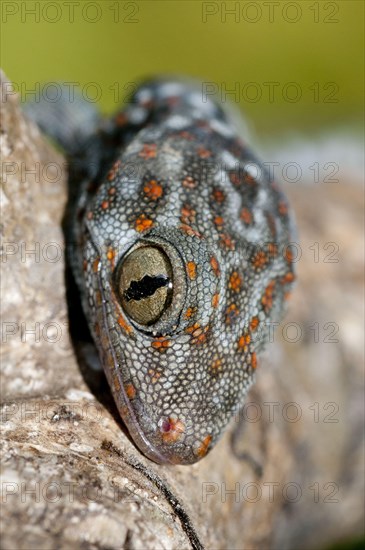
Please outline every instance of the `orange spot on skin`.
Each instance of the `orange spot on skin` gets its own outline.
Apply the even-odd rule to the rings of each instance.
[[[215,188],[213,191],[212,196],[215,201],[219,203],[223,203],[225,199],[225,195],[224,191],[218,188]]]
[[[202,343],[206,340],[207,333],[209,329],[209,325],[203,328],[199,323],[195,323],[195,324],[186,328],[185,330],[187,333],[192,335],[192,343],[198,345]]]
[[[224,220],[222,216],[215,216],[215,217],[213,221],[216,226],[218,230],[221,230],[224,224]]]
[[[193,177],[189,176],[188,176],[183,180],[182,184],[185,188],[192,189],[196,187],[197,186],[197,182],[195,181]]]
[[[88,220],[91,220],[93,217],[93,212],[89,211],[86,216]]]
[[[154,369],[150,369],[146,372],[148,372],[148,374],[151,378],[151,382],[154,384],[158,381],[161,376],[161,372],[159,372]]]
[[[239,173],[235,172],[231,172],[229,175],[230,182],[237,186],[239,186],[241,183],[241,178]]]
[[[284,293],[283,299],[286,301],[290,300],[292,296],[292,293],[290,291],[286,291],[288,292]]]
[[[211,151],[210,151],[203,147],[198,147],[197,152],[200,158],[208,158],[212,155]]]
[[[180,229],[190,236],[194,237],[203,238],[203,235],[197,231],[192,228],[192,227],[188,225],[182,224],[180,227]]]
[[[127,396],[130,400],[134,399],[134,398],[136,394],[136,390],[134,386],[130,383],[128,383],[124,386]]]
[[[216,277],[219,277],[220,275],[220,267],[218,261],[215,256],[212,256],[210,260],[210,264]]]
[[[187,262],[187,272],[190,279],[193,280],[196,278],[197,272],[197,267],[195,262],[191,261]]]
[[[193,338],[193,343],[198,345],[206,341],[208,330],[209,332],[209,325],[208,325],[203,328],[199,329],[198,330],[193,332],[194,340]]]
[[[115,119],[118,126],[124,126],[128,121],[128,119],[125,113],[119,113],[116,117]]]
[[[117,375],[114,375],[113,378],[113,386],[116,391],[120,391],[121,387],[119,379]]]
[[[141,152],[139,152],[139,156],[146,159],[151,158],[155,158],[157,153],[157,145],[155,144],[144,144]]]
[[[143,189],[146,196],[151,200],[158,200],[163,194],[163,189],[161,185],[155,180],[150,180],[144,185],[144,189]]]
[[[259,250],[259,251],[255,253],[251,261],[252,264],[255,269],[260,269],[265,266],[268,260],[266,254],[261,250]]]
[[[283,284],[285,284],[293,282],[295,280],[295,276],[293,272],[289,272],[284,276],[282,277],[281,282]]]
[[[171,341],[163,337],[159,337],[161,338],[157,338],[154,342],[152,342],[151,346],[155,349],[162,353],[166,352],[167,348],[170,347],[171,343]]]
[[[255,331],[259,325],[259,318],[256,316],[252,318],[250,322],[250,329],[251,331]]]
[[[222,368],[222,363],[221,359],[216,359],[212,361],[211,365],[211,369],[216,372],[221,370]]]
[[[109,201],[106,200],[101,203],[101,208],[104,210],[108,209],[109,205]]]
[[[117,160],[113,165],[109,172],[108,173],[107,177],[108,181],[112,181],[114,180],[119,167],[120,167],[121,163],[120,160]]]
[[[172,418],[170,417],[162,421],[160,428],[161,435],[164,442],[169,444],[178,441],[181,437],[185,430],[185,426],[183,422],[178,419]]]
[[[185,329],[185,333],[186,332],[190,334],[192,334],[196,329],[200,328],[200,324],[199,323],[195,323],[195,324],[190,326]]]
[[[207,435],[200,446],[197,450],[197,454],[199,458],[202,458],[207,454],[212,437],[211,435]]]
[[[267,248],[268,255],[271,259],[276,257],[278,252],[278,249],[276,243],[268,243]]]
[[[270,212],[266,212],[265,215],[265,216],[267,220],[270,231],[271,234],[275,237],[277,232],[276,229],[276,225],[275,220],[274,218]]]
[[[286,260],[289,264],[293,263],[294,256],[292,251],[289,245],[285,250],[284,256]]]
[[[192,141],[196,138],[193,135],[186,131],[181,131],[178,135],[184,139],[191,141]]]
[[[109,247],[108,250],[107,254],[107,258],[110,262],[112,267],[114,267],[115,254],[115,250],[111,247]]]
[[[251,355],[251,365],[252,369],[256,369],[257,367],[257,357],[256,352],[253,352]]]
[[[221,244],[226,248],[230,250],[235,250],[235,243],[233,239],[227,234],[222,234],[220,240]]]
[[[247,353],[248,349],[248,346],[251,341],[251,337],[249,333],[246,332],[239,338],[238,343],[238,348],[244,352]]]
[[[280,201],[278,205],[278,211],[280,215],[286,215],[288,212],[288,206],[286,202],[284,201]]]
[[[86,271],[87,269],[88,264],[86,259],[84,259],[83,262],[83,270]]]
[[[120,327],[129,335],[133,333],[133,329],[132,328],[126,321],[123,316],[120,315],[117,321]]]
[[[135,224],[135,228],[138,232],[142,232],[152,227],[153,223],[153,221],[145,216],[143,213],[136,221]]]
[[[111,187],[108,191],[108,193],[111,197],[112,196],[116,193],[116,189],[115,187]]]
[[[248,208],[244,207],[243,209],[242,207],[240,214],[240,218],[246,225],[250,225],[252,222],[252,215]]]
[[[219,293],[215,293],[212,298],[212,306],[213,308],[217,308],[219,303]]]
[[[185,319],[189,319],[196,313],[197,309],[196,307],[189,307],[186,311],[185,315]]]
[[[239,310],[236,304],[232,304],[227,307],[227,308],[225,312],[225,321],[227,325],[230,325],[234,323],[237,319],[239,312]]]
[[[238,272],[237,271],[233,271],[229,279],[229,288],[233,290],[235,292],[239,292],[241,289],[242,283],[242,279]]]
[[[184,225],[188,225],[195,222],[196,216],[196,212],[193,208],[188,205],[184,205],[181,210],[181,220]]]
[[[273,295],[276,283],[275,279],[268,284],[262,297],[261,302],[266,312],[272,308],[273,302]]]

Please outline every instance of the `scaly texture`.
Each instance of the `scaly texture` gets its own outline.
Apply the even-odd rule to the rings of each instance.
[[[193,85],[182,82],[161,80],[144,84],[137,90],[128,107],[112,120],[99,123],[94,114],[95,132],[80,140],[81,132],[68,130],[71,174],[70,233],[76,244],[72,259],[75,274],[83,296],[84,307],[117,406],[136,444],[147,456],[158,462],[191,463],[200,459],[213,447],[252,384],[257,363],[256,353],[262,348],[271,324],[280,320],[284,303],[294,279],[290,242],[293,238],[287,203],[282,193],[238,135],[228,115]],[[132,265],[128,288],[120,288],[126,257]],[[68,113],[74,107],[87,113],[89,106],[81,107],[77,102],[74,106],[63,103],[55,107]],[[160,259],[148,261],[142,271],[144,253]],[[61,125],[60,142],[64,145],[67,132]],[[137,275],[133,281],[133,260]],[[57,128],[53,127],[53,137],[57,137]]]

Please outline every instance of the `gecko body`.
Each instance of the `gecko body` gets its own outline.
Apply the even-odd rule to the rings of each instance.
[[[71,262],[91,331],[118,409],[134,441],[143,453],[156,462],[189,464],[201,459],[213,448],[232,416],[237,411],[254,379],[258,353],[264,346],[271,323],[281,319],[284,304],[294,280],[293,261],[290,243],[293,239],[293,226],[287,201],[282,192],[240,137],[230,117],[222,106],[203,95],[197,86],[180,81],[156,80],[141,85],[133,95],[128,105],[111,119],[103,120],[87,105],[60,106],[52,129],[49,125],[49,113],[38,114],[38,122],[69,152],[70,174],[70,194],[69,233],[74,243]],[[79,120],[72,114],[77,108]]]

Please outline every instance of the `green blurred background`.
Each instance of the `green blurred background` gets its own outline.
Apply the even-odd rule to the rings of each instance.
[[[361,124],[363,99],[363,28],[364,4],[361,0],[277,2],[255,2],[145,1],[127,2],[109,1],[47,2],[8,2],[2,1],[2,41],[1,66],[24,95],[35,88],[36,82],[63,81],[79,83],[89,98],[96,98],[104,112],[113,112],[136,82],[145,76],[163,73],[184,73],[208,82],[216,82],[224,95],[224,89],[236,91],[225,96],[240,104],[258,131],[269,137],[291,131],[306,135],[337,127],[356,128]],[[270,97],[268,82],[275,83],[274,95]]]

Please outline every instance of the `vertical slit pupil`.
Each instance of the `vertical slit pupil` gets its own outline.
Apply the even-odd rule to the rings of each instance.
[[[151,297],[158,289],[169,285],[170,281],[169,277],[161,274],[161,275],[152,276],[146,275],[138,281],[131,281],[129,288],[124,292],[124,297],[126,301],[135,300],[137,301],[146,298]]]

